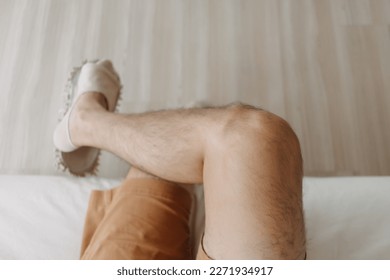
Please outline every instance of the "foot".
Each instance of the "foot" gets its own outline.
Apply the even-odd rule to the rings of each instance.
[[[93,131],[88,132],[88,127],[85,126],[87,120],[90,120],[91,114],[104,112],[108,111],[113,112],[116,108],[121,88],[119,76],[115,71],[110,61],[106,60],[102,60],[97,62],[88,62],[76,71],[71,73],[67,86],[70,90],[67,95],[73,97],[73,103],[69,108],[67,113],[55,129],[53,137],[55,147],[61,152],[72,152],[82,146],[88,146],[87,142],[83,145],[84,140],[89,140],[83,136],[91,136]]]
[[[89,137],[89,132],[88,125],[91,119],[99,118],[98,114],[104,113],[108,111],[108,106],[107,101],[103,94],[96,92],[86,92],[81,95],[73,106],[72,112],[69,117],[69,131],[71,140],[74,145],[79,146],[83,146],[84,140],[87,137]]]

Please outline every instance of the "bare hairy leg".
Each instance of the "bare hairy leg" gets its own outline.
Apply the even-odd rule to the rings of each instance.
[[[219,108],[173,110],[136,114],[116,114],[107,112],[99,102],[97,94],[85,94],[79,101],[79,105],[74,111],[71,123],[71,134],[73,142],[77,145],[92,146],[110,151],[142,170],[166,180],[184,183],[203,183],[205,188],[206,222],[204,242],[205,249],[211,257],[219,259],[288,259],[305,258],[305,234],[302,207],[302,161],[298,139],[288,124],[280,118],[270,113],[247,106],[241,105]]]

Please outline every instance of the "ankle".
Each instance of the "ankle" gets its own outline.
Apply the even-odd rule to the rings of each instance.
[[[107,113],[107,103],[105,97],[99,93],[92,92],[90,93],[85,93],[80,96],[71,113],[69,127],[71,138],[72,143],[77,146],[88,146],[93,130],[91,128],[94,121],[100,119],[102,114]]]
[[[103,94],[96,92],[86,92],[81,95],[77,101],[79,109],[100,110],[107,110],[108,106],[107,101]]]

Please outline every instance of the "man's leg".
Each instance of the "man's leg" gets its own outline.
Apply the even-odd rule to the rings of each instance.
[[[72,114],[70,126],[72,141],[77,145],[94,146],[111,152],[143,170],[167,180],[184,183],[203,183],[205,190],[206,219],[204,245],[206,251],[212,258],[223,259],[303,259],[305,255],[305,234],[302,207],[302,161],[298,139],[288,124],[280,118],[270,113],[247,106],[239,105],[221,108],[173,110],[129,115],[108,113],[104,108],[102,96],[96,93],[89,93],[80,98]]]

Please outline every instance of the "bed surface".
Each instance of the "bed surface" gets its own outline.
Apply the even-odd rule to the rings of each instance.
[[[51,176],[22,176],[0,175],[0,259],[78,259],[84,220],[88,202],[89,194],[92,189],[105,189],[117,186],[120,180],[108,179],[94,177],[82,178]],[[330,178],[304,178],[304,206],[307,232],[308,252],[308,259],[390,259],[390,177],[334,177]]]

